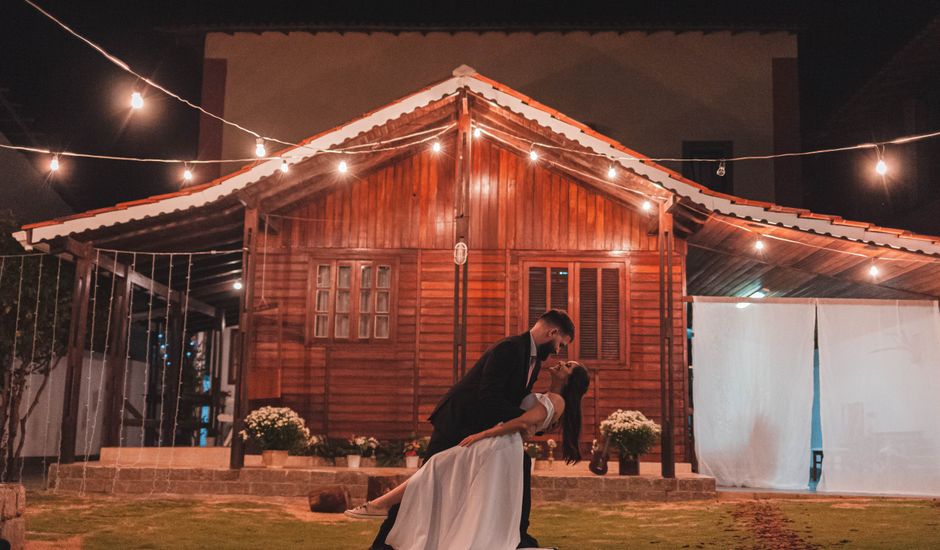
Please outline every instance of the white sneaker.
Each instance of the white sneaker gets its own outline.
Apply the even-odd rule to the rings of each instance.
[[[376,510],[369,507],[370,503],[366,501],[366,503],[345,511],[344,514],[348,517],[356,519],[383,519],[387,517],[387,511]]]

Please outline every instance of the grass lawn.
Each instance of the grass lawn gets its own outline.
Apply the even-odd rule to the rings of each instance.
[[[594,506],[540,505],[533,510],[531,531],[543,543],[571,550],[645,548],[884,548],[913,549],[940,548],[940,502],[921,500],[855,499],[817,499],[809,500],[751,500],[661,504],[644,503],[619,506]],[[27,548],[35,550],[79,548],[86,549],[297,549],[364,550],[378,527],[378,522],[348,520],[342,516],[309,513],[302,499],[249,499],[245,497],[212,497],[187,499],[91,497],[29,493],[27,500]]]

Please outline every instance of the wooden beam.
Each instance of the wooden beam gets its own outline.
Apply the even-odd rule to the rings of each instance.
[[[145,289],[152,290],[156,294],[177,303],[182,303],[182,292],[171,289],[165,285],[151,279],[140,272],[131,270],[125,265],[109,254],[98,256],[98,265],[119,277],[129,276],[131,284]],[[203,302],[191,298],[188,302],[190,310],[212,317],[218,317],[217,308]],[[77,257],[83,252],[83,247],[88,246],[87,254],[91,254],[90,243],[80,243],[71,238],[67,238],[66,251]],[[92,256],[89,260],[94,263],[96,259]]]
[[[73,289],[68,343],[67,360],[59,456],[61,464],[69,464],[75,461],[77,425],[87,326],[89,288],[91,284],[91,271],[92,265],[91,252],[92,248],[90,244],[74,246],[70,253],[74,256],[76,265]]]
[[[110,314],[114,322],[104,366],[107,381],[104,390],[105,412],[102,431],[103,439],[102,446],[121,446],[121,419],[123,415],[122,406],[124,399],[124,385],[126,377],[125,369],[128,364],[128,310],[133,293],[133,285],[128,283],[130,267],[125,266],[124,277],[118,277],[115,282],[115,295]]]
[[[244,465],[245,444],[237,435],[244,427],[244,420],[248,413],[248,374],[252,336],[252,320],[254,273],[254,254],[256,249],[259,223],[259,213],[257,208],[247,207],[245,213],[243,240],[244,246],[242,271],[243,275],[243,287],[240,302],[240,310],[239,329],[242,334],[240,350],[232,349],[230,353],[239,353],[241,358],[239,362],[235,385],[233,435],[230,457],[230,469],[241,469]]]

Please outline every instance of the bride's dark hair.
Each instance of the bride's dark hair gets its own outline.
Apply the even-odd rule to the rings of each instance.
[[[581,401],[589,386],[590,376],[587,368],[579,363],[571,361],[575,364],[569,377],[561,391],[561,395],[565,403],[565,409],[561,419],[563,434],[563,443],[562,447],[563,457],[567,464],[573,464],[579,461],[581,457],[579,442],[582,421],[581,408]]]

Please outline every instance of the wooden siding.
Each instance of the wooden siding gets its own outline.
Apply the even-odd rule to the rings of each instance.
[[[259,317],[277,309],[283,322],[279,333],[276,322],[260,322],[253,338],[252,406],[273,401],[300,410],[314,431],[337,436],[363,434],[386,438],[406,437],[412,432],[431,433],[426,419],[440,397],[454,383],[454,179],[453,140],[445,140],[442,154],[423,151],[349,179],[349,185],[333,187],[312,196],[273,220],[267,242],[260,244],[254,294]],[[527,261],[556,259],[623,266],[624,361],[586,362],[596,376],[583,403],[583,441],[594,439],[596,423],[617,408],[638,409],[659,421],[659,264],[656,237],[646,234],[649,219],[596,189],[542,167],[494,143],[476,140],[473,145],[470,206],[467,368],[497,339],[526,330],[522,264]],[[355,342],[312,339],[310,294],[316,289],[314,258],[361,260],[393,257],[397,271],[396,298],[393,308],[396,329],[388,342]],[[685,314],[681,298],[684,287],[684,247],[681,241],[674,260],[673,284],[676,293],[674,362],[677,458],[685,457]],[[549,376],[541,376],[536,389],[547,389]]]

